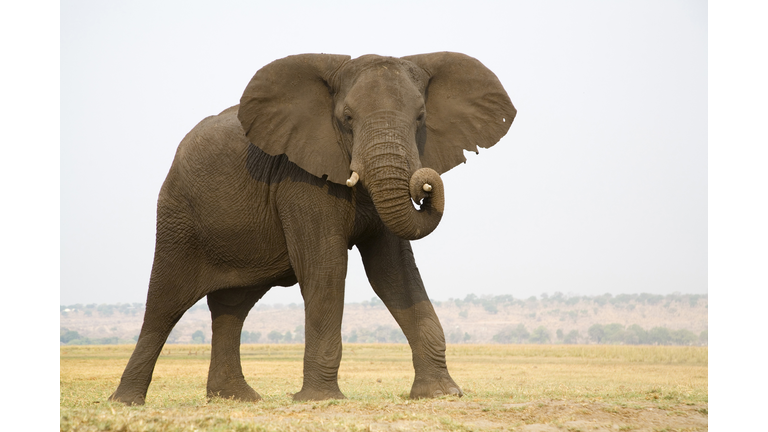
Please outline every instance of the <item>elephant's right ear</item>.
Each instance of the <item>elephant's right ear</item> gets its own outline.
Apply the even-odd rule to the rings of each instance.
[[[343,184],[349,175],[349,155],[342,150],[333,122],[333,92],[329,82],[334,72],[351,57],[344,55],[318,54],[300,54],[277,60],[265,66],[254,75],[241,97],[238,118],[246,135],[251,142],[270,155],[286,154],[289,160],[310,173],[321,178],[326,174],[331,182]]]

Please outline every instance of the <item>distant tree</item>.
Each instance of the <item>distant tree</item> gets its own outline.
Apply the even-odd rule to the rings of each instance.
[[[699,338],[699,343],[702,345],[708,345],[708,330],[704,330],[700,333]]]
[[[572,330],[564,337],[563,342],[566,344],[577,344],[580,336],[579,337],[579,332],[576,330]]]
[[[558,340],[562,340],[564,337],[564,333],[562,329],[557,329],[556,334],[556,339]]]
[[[464,334],[463,341],[464,343],[468,343],[469,341],[472,337],[469,333],[465,332]]]
[[[611,323],[603,326],[604,335],[602,339],[602,343],[619,344],[623,343],[624,339],[624,326],[620,324],[616,323]]]
[[[287,330],[283,337],[284,344],[285,343],[291,343],[293,340],[293,336],[291,332]]]
[[[637,324],[632,324],[625,330],[624,335],[624,343],[630,345],[643,345],[649,343],[648,332],[641,327]]]
[[[382,301],[379,297],[372,297],[370,301],[370,306],[376,308],[384,308],[384,305]]]
[[[172,344],[177,343],[178,340],[181,335],[180,330],[179,332],[178,328],[174,327],[168,337],[166,341],[166,343]]]
[[[78,332],[69,330],[66,328],[61,328],[60,331],[60,340],[61,342],[66,344],[74,340],[82,339]]]
[[[628,303],[633,300],[636,296],[637,295],[621,294],[617,295],[617,296],[610,300],[610,303],[615,305],[618,304],[624,304]]]
[[[283,334],[275,330],[272,330],[267,336],[269,340],[273,343],[279,343],[282,338],[283,338]]]
[[[356,330],[353,330],[347,340],[348,343],[354,343],[358,342],[358,335]]]
[[[523,343],[523,341],[527,341],[531,334],[526,330],[525,326],[521,323],[516,328],[508,327],[495,335],[491,338],[495,342],[505,344],[519,343]]]
[[[605,336],[605,332],[601,324],[593,324],[588,330],[588,334],[589,338],[593,340],[597,343],[600,344]]]
[[[464,309],[459,312],[459,316],[463,318],[467,318],[468,316],[468,309]]]
[[[460,343],[462,340],[463,335],[462,334],[460,330],[456,329],[454,329],[448,336],[447,338],[449,343]]]
[[[654,295],[646,293],[642,293],[637,297],[637,301],[644,304],[653,305],[658,304],[664,300],[664,296],[658,295]]]
[[[114,311],[114,307],[113,305],[105,304],[100,304],[97,308],[97,310],[101,316],[112,316]]]
[[[699,338],[692,332],[686,329],[681,329],[670,332],[670,338],[672,343],[676,345],[681,345],[688,346],[696,344]]]
[[[653,327],[648,333],[649,343],[653,344],[664,345],[668,345],[671,340],[671,335],[669,330],[665,327]]]
[[[496,303],[489,299],[485,299],[482,303],[484,310],[492,314],[494,314],[498,313],[498,309]]]
[[[605,295],[599,296],[593,298],[593,302],[597,303],[600,306],[604,306],[607,302],[611,300],[612,296],[610,293],[606,293]]]
[[[295,328],[294,333],[294,341],[299,342],[304,342],[305,340],[305,329],[303,325],[299,325]]]
[[[197,344],[202,344],[206,343],[205,336],[205,335],[202,330],[196,330],[192,335],[192,343]]]
[[[241,343],[258,343],[259,340],[261,336],[261,332],[254,332],[242,331],[241,334]]]
[[[406,343],[407,339],[401,329],[399,327],[397,328],[393,328],[389,331],[389,335],[388,342],[391,343]]]
[[[533,330],[530,336],[529,341],[533,343],[542,344],[546,343],[550,341],[550,335],[548,329],[542,325]]]
[[[689,295],[688,298],[690,307],[696,307],[700,298],[703,296],[697,294],[695,295]]]

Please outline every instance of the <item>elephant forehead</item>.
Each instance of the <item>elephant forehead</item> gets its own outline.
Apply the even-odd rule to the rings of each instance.
[[[393,65],[397,64],[403,60],[394,57],[374,55],[370,55],[365,55],[354,59],[349,62],[349,65],[360,71],[368,68],[380,66]]]
[[[388,110],[405,111],[409,117],[424,105],[424,89],[412,80],[409,75],[396,65],[381,65],[366,69],[357,76],[344,94],[345,104],[349,106],[356,114],[361,115],[369,114],[373,111]]]
[[[399,58],[374,55],[364,55],[348,62],[345,66],[345,74],[354,81],[368,72],[375,71],[380,78],[399,79],[404,79],[409,81],[415,85],[420,92],[423,92],[429,79],[428,73],[424,69],[409,61]]]

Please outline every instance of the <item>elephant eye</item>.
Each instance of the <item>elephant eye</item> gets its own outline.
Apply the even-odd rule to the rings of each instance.
[[[343,121],[346,125],[350,126],[353,119],[353,118],[350,111],[348,107],[345,107],[344,111],[343,112]]]
[[[417,122],[421,123],[423,121],[425,117],[425,113],[423,112],[421,112],[418,116],[416,120]]]

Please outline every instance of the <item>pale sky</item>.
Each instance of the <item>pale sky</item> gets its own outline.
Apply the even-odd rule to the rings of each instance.
[[[528,296],[558,292],[586,295],[630,293],[707,293],[707,47],[707,4],[700,1],[614,1],[330,2],[133,2],[67,1],[61,2],[61,269],[60,304],[145,302],[154,248],[156,198],[179,142],[198,121],[237,103],[252,74],[269,62],[292,54],[320,52],[358,56],[370,53],[397,56],[442,51],[462,52],[480,60],[498,76],[519,112],[507,135],[494,147],[468,156],[468,162],[444,174],[447,204],[442,223],[432,235],[411,243],[427,290],[432,299],[462,298],[468,294]],[[347,303],[374,297],[355,249],[351,250],[346,290]],[[261,301],[286,303],[302,301],[297,287],[272,289]]]
[[[413,244],[430,297],[442,299],[473,294],[528,296],[558,291],[585,294],[652,292],[710,293],[710,320],[712,412],[709,420],[714,429],[747,429],[760,420],[761,399],[756,392],[767,384],[763,357],[750,329],[761,329],[768,292],[768,199],[768,130],[768,63],[765,57],[766,5],[752,1],[628,1],[380,2],[323,2],[321,7],[286,1],[268,7],[220,0],[204,9],[199,2],[7,2],[0,4],[0,44],[4,58],[0,73],[0,126],[5,133],[0,158],[3,240],[0,256],[4,307],[0,322],[8,331],[6,345],[23,348],[25,355],[7,357],[8,383],[15,391],[0,400],[34,400],[52,407],[59,402],[58,304],[144,301],[153,253],[155,199],[179,141],[201,119],[236,103],[249,78],[262,66],[284,56],[306,52],[401,55],[447,50],[463,52],[481,60],[499,76],[520,113],[502,142],[445,175],[449,209],[435,233]],[[353,250],[347,287],[348,302],[373,297]],[[298,302],[297,287],[270,292],[263,302]],[[41,419],[55,427],[56,410],[48,409]],[[23,383],[32,374],[48,386],[30,386]],[[29,343],[40,334],[45,343]]]

